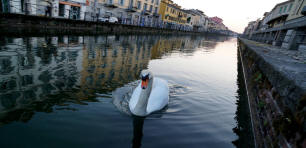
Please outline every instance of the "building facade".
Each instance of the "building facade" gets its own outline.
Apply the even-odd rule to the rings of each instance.
[[[98,18],[103,17],[110,16],[118,18],[119,22],[123,24],[135,25],[144,26],[151,26],[149,27],[157,26],[160,20],[159,19],[159,13],[158,15],[160,0],[107,0],[91,0],[90,4],[92,12],[87,11],[94,20]]]
[[[57,17],[71,19],[83,20],[84,18],[85,11],[88,4],[87,0],[64,0],[66,1],[58,0],[2,0],[2,4],[4,4],[2,8],[2,12],[7,13],[14,13],[30,15],[45,16],[53,17]]]
[[[161,16],[163,22],[163,26],[167,28],[183,30],[185,30],[188,28],[187,19],[187,14],[185,10],[181,9],[181,6],[178,5],[171,0],[162,0],[160,4],[160,9],[159,13]]]
[[[282,3],[276,5],[272,10],[270,15],[271,15],[267,23],[269,27],[269,28],[278,27],[282,26],[286,20],[289,14],[292,9],[293,4],[294,0],[289,0],[291,1],[286,1]]]
[[[306,8],[306,0],[290,0],[277,4],[270,12],[266,12],[261,20],[257,23],[250,23],[245,29],[244,35],[248,38],[254,40],[267,43],[287,49],[296,50],[306,50]],[[250,28],[255,28],[251,30]]]
[[[99,21],[105,18],[115,17],[118,19],[118,23],[123,24],[149,27],[153,27],[173,29],[188,31],[204,32],[212,30],[222,30],[227,29],[225,25],[218,23],[218,20],[212,22],[201,10],[195,9],[186,10],[171,0],[0,0],[0,12],[5,13],[13,13],[29,15],[44,16],[69,19],[89,21]],[[222,22],[221,18],[218,19]]]

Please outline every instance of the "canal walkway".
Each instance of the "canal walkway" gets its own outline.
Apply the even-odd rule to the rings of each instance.
[[[186,34],[190,35],[195,34],[212,34],[227,35],[234,34],[230,31],[217,31],[215,30],[203,32],[197,31],[189,31],[176,29],[155,27],[141,26],[132,25],[115,23],[109,23],[92,21],[76,20],[61,18],[56,18],[40,16],[29,15],[8,13],[0,13],[0,34],[4,36],[30,36],[37,35],[41,36],[50,35],[88,35],[111,34],[116,34],[120,35],[125,34],[129,35],[132,34],[154,34],[158,35],[163,34]]]
[[[303,136],[305,121],[303,117],[305,114],[306,86],[306,56],[305,51],[293,50],[288,50],[278,47],[245,39],[239,38],[239,50],[243,63],[249,97],[250,106],[253,120],[256,140],[259,147],[272,147],[270,146],[295,147],[301,145],[305,142],[305,138]]]
[[[239,39],[246,45],[264,59],[265,64],[266,64],[270,66],[266,68],[271,68],[275,70],[275,71],[279,71],[281,76],[279,78],[275,78],[275,75],[271,73],[271,81],[274,78],[275,83],[281,80],[283,80],[284,77],[289,80],[287,84],[296,86],[305,92],[306,92],[306,51],[293,50],[289,50],[274,46],[249,40],[243,39]]]

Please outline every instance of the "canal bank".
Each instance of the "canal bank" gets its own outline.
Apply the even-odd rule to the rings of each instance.
[[[238,39],[238,55],[240,58],[243,68],[246,82],[252,119],[254,134],[257,147],[304,147],[306,143],[305,130],[306,124],[305,120],[306,110],[305,104],[306,100],[306,62],[305,51],[289,50],[281,49],[277,47],[244,39]]]
[[[18,14],[6,13],[0,13],[0,31],[1,35],[7,36],[11,36],[40,35],[85,35],[114,34],[157,34],[155,35],[164,34],[186,34],[190,35],[197,34],[210,34],[207,32],[199,32],[187,31],[172,29],[151,27],[128,25],[124,24],[108,23],[98,22],[79,20],[74,20],[61,18],[57,18],[38,16]],[[217,31],[211,34],[219,34]]]

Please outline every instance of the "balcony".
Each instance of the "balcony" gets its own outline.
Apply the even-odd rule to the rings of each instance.
[[[161,15],[159,14],[155,12],[154,11],[153,16],[158,17]]]
[[[287,18],[289,14],[288,13],[284,13],[279,15],[278,15],[271,19],[267,21],[267,24],[270,24],[276,21],[277,20],[281,21],[282,20],[286,20],[286,18]]]
[[[143,15],[150,15],[151,13],[151,12],[144,10],[142,12]]]
[[[136,12],[138,10],[137,7],[138,6],[131,6],[127,9],[125,9],[129,12]]]
[[[116,4],[112,1],[108,1],[105,5],[104,3],[104,6],[112,8],[117,8],[118,6],[118,4]]]

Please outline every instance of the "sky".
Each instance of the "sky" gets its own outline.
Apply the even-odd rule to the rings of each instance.
[[[223,19],[223,23],[232,30],[239,33],[242,33],[245,27],[247,26],[248,22],[253,21],[259,18],[262,18],[264,13],[267,12],[271,11],[276,4],[286,1],[287,0],[173,0],[173,1],[181,6],[186,9],[198,9],[204,11],[204,13],[210,17],[218,16],[219,17]]]

